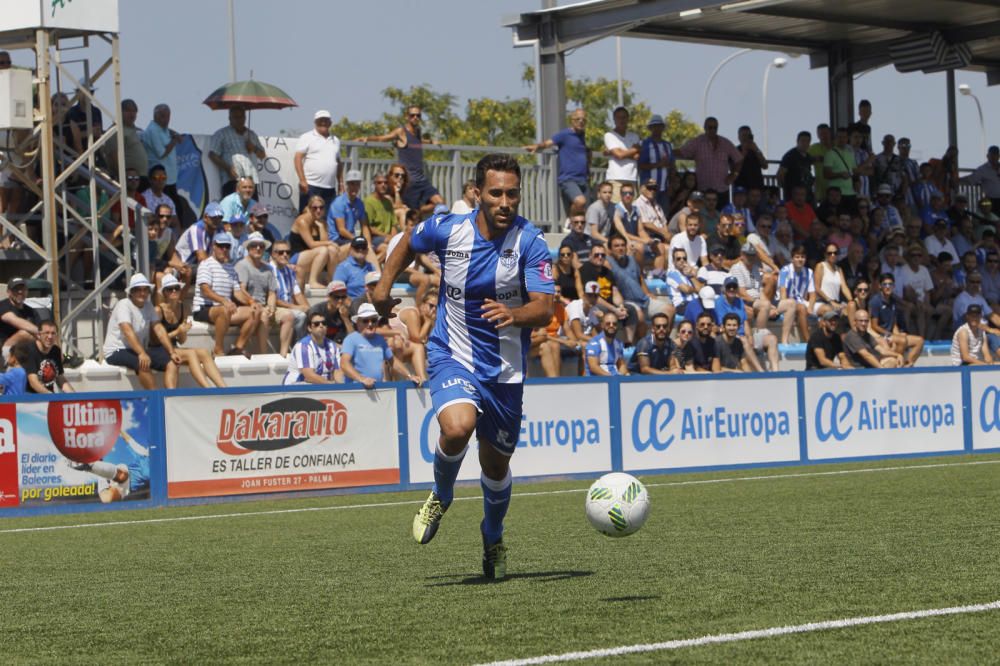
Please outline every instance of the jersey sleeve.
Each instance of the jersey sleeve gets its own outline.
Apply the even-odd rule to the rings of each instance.
[[[410,239],[410,245],[412,250],[417,253],[429,253],[435,251],[438,245],[438,240],[441,230],[441,221],[449,216],[433,216],[415,226]]]
[[[593,338],[586,344],[585,353],[586,357],[595,357],[599,358],[601,353],[599,337],[600,336]]]
[[[551,255],[541,233],[537,233],[530,241],[525,250],[525,257],[523,266],[525,278],[525,285],[527,292],[554,294],[554,282]]]

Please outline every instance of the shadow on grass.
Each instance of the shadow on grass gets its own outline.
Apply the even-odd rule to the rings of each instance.
[[[549,571],[514,573],[508,574],[504,580],[516,580],[520,579],[535,580],[542,582],[554,582],[593,575],[594,571],[586,571],[570,570],[568,571]],[[477,575],[459,574],[455,575],[428,576],[427,580],[440,580],[440,582],[428,583],[428,587],[467,585],[481,585],[494,584],[501,581],[496,581]]]
[[[631,595],[627,596],[611,597],[602,599],[599,601],[608,602],[631,602],[642,601],[657,600],[663,598],[659,595]]]

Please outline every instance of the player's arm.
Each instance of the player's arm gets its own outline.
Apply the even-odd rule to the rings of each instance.
[[[619,356],[619,357],[616,363],[618,374],[622,376],[627,376],[631,374],[628,370],[627,364],[624,357]]]
[[[587,362],[591,375],[598,376],[611,376],[610,373],[603,369],[597,356],[588,354],[587,357]]]
[[[312,384],[325,384],[334,383],[322,376],[312,368],[307,367],[299,369],[299,370],[306,382]]]
[[[362,384],[367,389],[373,388],[376,382],[372,378],[362,375],[353,365],[351,354],[347,353],[343,353],[341,357],[341,361],[343,372],[345,377]]]
[[[554,310],[553,294],[537,292],[528,292],[529,302],[522,306],[512,309],[502,303],[488,299],[484,299],[483,312],[483,317],[495,325],[498,329],[510,326],[533,328],[545,326],[551,321]]]
[[[61,392],[66,393],[74,393],[76,392],[72,385],[68,381],[63,374],[57,375],[56,383],[60,388]]]
[[[412,230],[403,232],[402,237],[392,253],[388,257],[383,267],[382,275],[372,295],[372,302],[381,317],[392,317],[392,309],[402,301],[391,297],[391,288],[397,278],[414,260],[415,252],[411,245]]]

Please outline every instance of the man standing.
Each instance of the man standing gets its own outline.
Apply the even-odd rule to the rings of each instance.
[[[246,177],[256,183],[257,171],[251,156],[261,160],[266,158],[265,150],[257,134],[246,126],[246,111],[242,106],[229,109],[229,124],[215,132],[212,136],[210,142],[209,158],[220,170],[223,180],[221,191],[223,197],[235,191],[238,179]]]
[[[176,157],[176,147],[182,143],[183,136],[169,127],[171,115],[170,107],[166,104],[159,104],[154,107],[152,120],[142,134],[142,142],[146,152],[150,168],[157,165],[162,165],[165,171],[166,177],[164,190],[174,203],[175,212],[181,205],[181,200],[176,188],[178,169]],[[140,170],[139,174],[146,174],[147,170]]]
[[[749,126],[741,126],[738,130],[739,150],[742,160],[739,172],[733,184],[748,190],[755,189],[762,190],[764,186],[763,171],[767,166],[767,160],[763,153],[754,140],[753,133]],[[753,225],[748,225],[751,229]]]
[[[340,190],[344,190],[343,173],[343,163],[340,157],[340,140],[330,132],[332,122],[330,111],[320,110],[314,114],[314,129],[301,135],[297,141],[294,163],[299,182],[299,214],[304,211],[311,196],[317,195],[323,198],[324,204],[328,207],[333,200],[338,186]]]
[[[849,212],[853,214],[856,210],[856,196],[853,181],[857,168],[854,150],[848,145],[849,134],[846,128],[837,129],[835,145],[825,155],[823,165],[827,189],[835,187],[839,189],[842,199],[842,206]]]
[[[573,205],[586,206],[590,197],[589,176],[591,153],[585,142],[586,114],[582,107],[574,110],[570,116],[570,128],[563,129],[541,143],[524,146],[529,152],[534,152],[554,146],[559,148],[557,181],[565,209],[568,213]]]
[[[55,393],[57,388],[60,392],[67,393],[75,392],[71,384],[66,380],[62,361],[63,357],[62,351],[58,344],[58,330],[54,321],[50,320],[40,322],[38,340],[30,346],[30,355],[23,365],[27,376],[27,389],[29,393],[37,393],[42,394]]]
[[[782,157],[776,180],[781,185],[785,199],[791,199],[793,190],[796,186],[802,186],[807,192],[811,192],[815,180],[812,171],[812,157],[808,154],[812,135],[807,131],[802,131],[798,133],[795,147],[787,151]]]
[[[509,467],[510,456],[515,452],[521,427],[523,379],[526,371],[525,355],[533,328],[547,325],[554,314],[551,257],[541,232],[517,213],[521,195],[520,165],[512,156],[491,154],[478,161],[475,178],[482,202],[475,216],[436,215],[405,234],[388,261],[373,298],[380,315],[387,318],[398,301],[389,295],[396,277],[413,261],[415,252],[440,252],[445,259],[442,266],[441,296],[436,323],[427,345],[431,395],[442,434],[434,457],[435,486],[413,522],[413,537],[421,544],[430,542],[453,498],[453,487],[471,435],[477,432],[485,515],[481,527],[483,539],[483,571],[486,578],[499,579],[506,575],[506,548],[502,540],[504,518],[510,503],[512,482]]]
[[[639,181],[644,183],[652,179],[656,184],[657,202],[664,211],[670,211],[669,187],[670,174],[675,171],[673,148],[670,142],[663,139],[663,133],[665,129],[665,123],[661,115],[653,114],[647,124],[651,135],[642,141],[638,158],[639,176]]]
[[[584,369],[584,376],[626,376],[630,374],[625,361],[623,343],[616,338],[620,323],[617,315],[613,313],[605,313],[602,319],[602,331],[591,339],[587,344],[585,350],[586,363]]]
[[[613,221],[616,204],[612,203],[611,199],[613,187],[609,182],[605,181],[598,186],[597,197],[594,202],[589,205],[586,211],[586,224],[587,232],[594,240],[606,245],[613,227]]]
[[[1000,212],[1000,147],[992,144],[987,151],[987,161],[978,167],[968,176],[960,180],[963,182],[981,186],[983,196],[990,198],[992,203],[992,209]]]
[[[895,137],[891,134],[886,134],[882,141],[883,151],[876,156],[874,162],[874,179],[877,186],[888,185],[892,197],[902,194],[905,178],[903,161],[894,151],[896,144]]]
[[[720,204],[728,203],[729,188],[738,175],[743,157],[729,139],[718,135],[719,122],[715,117],[707,117],[704,123],[704,133],[686,142],[676,153],[676,157],[694,160],[697,179],[697,188],[702,191],[712,189],[718,191]]]
[[[139,174],[146,174],[149,169],[149,163],[141,132],[135,125],[139,109],[133,99],[126,99],[121,101],[122,138],[124,146],[124,160],[126,169],[133,169]],[[117,143],[112,141],[105,144],[104,149],[104,157],[106,162],[112,169],[112,174],[117,174]]]
[[[815,190],[807,188],[807,199],[810,203],[821,201],[826,198],[827,182],[824,169],[824,162],[826,154],[833,148],[832,130],[827,123],[822,123],[817,126],[816,132],[818,141],[810,146],[808,152],[814,163],[815,169]]]
[[[605,133],[603,155],[609,159],[606,177],[613,187],[612,200],[617,203],[621,200],[620,189],[627,184],[635,187],[637,180],[637,160],[640,151],[638,135],[628,130],[629,112],[625,107],[619,107],[614,110],[612,115],[614,126],[612,130]]]

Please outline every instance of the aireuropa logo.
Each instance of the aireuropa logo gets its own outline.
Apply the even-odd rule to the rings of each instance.
[[[730,439],[763,439],[767,444],[776,436],[789,435],[791,418],[788,411],[739,411],[720,406],[706,410],[701,405],[694,408],[686,407],[680,410],[680,418],[675,422],[678,410],[673,400],[668,398],[657,401],[646,398],[638,404],[632,417],[631,430],[633,447],[641,453],[651,447],[657,451],[664,451],[677,440],[696,441]]]
[[[320,400],[302,397],[289,397],[263,404],[248,411],[239,411],[232,409],[223,409],[220,415],[217,442],[218,449],[230,455],[242,455],[255,451],[273,451],[291,447],[313,438],[327,438],[345,433],[348,421],[348,412],[346,406],[335,400]]]
[[[988,433],[994,430],[1000,430],[1000,389],[995,386],[991,385],[986,387],[982,393],[980,400],[978,413],[980,427],[984,433]]]
[[[595,418],[530,420],[527,414],[523,414],[517,448],[564,447],[575,455],[582,446],[598,445],[601,440],[599,420]],[[422,421],[419,434],[421,457],[429,463],[434,461],[434,449],[430,440],[430,427],[435,415],[434,410],[428,410]],[[503,430],[505,441],[497,443],[509,444],[509,434]]]
[[[854,432],[894,430],[929,429],[935,434],[941,427],[955,426],[955,407],[949,403],[929,403],[907,402],[891,399],[881,402],[875,398],[857,401],[849,391],[842,391],[838,393],[824,392],[817,402],[814,417],[815,431],[819,441],[844,441]]]

